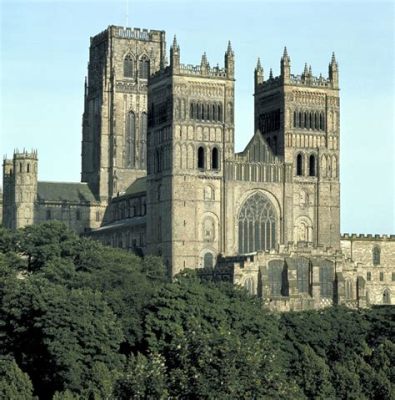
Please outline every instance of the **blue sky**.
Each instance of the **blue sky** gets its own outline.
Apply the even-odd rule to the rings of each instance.
[[[231,40],[236,58],[236,150],[242,150],[253,133],[253,72],[257,57],[260,56],[267,77],[271,67],[275,76],[279,73],[279,61],[285,44],[291,59],[292,73],[301,73],[305,62],[311,65],[314,74],[326,76],[331,53],[335,51],[340,70],[341,104],[341,231],[361,233],[395,233],[394,168],[395,134],[395,56],[395,7],[394,2],[365,1],[230,1],[136,1],[128,0],[128,26],[152,29],[166,29],[168,48],[175,33],[180,44],[182,63],[200,64],[201,54],[206,51],[210,65],[222,64],[227,41]],[[109,25],[126,25],[127,0],[111,1],[99,0],[39,1],[3,0],[0,6],[1,22],[0,117],[0,153],[11,155],[14,148],[37,148],[39,155],[39,179],[55,181],[80,181],[80,167],[81,117],[83,109],[83,85],[88,59],[89,38],[103,30]]]

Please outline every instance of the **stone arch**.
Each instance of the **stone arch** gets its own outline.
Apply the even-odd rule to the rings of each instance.
[[[382,304],[389,304],[387,305],[391,304],[391,292],[389,288],[386,288],[383,293]]]
[[[298,176],[303,176],[304,172],[304,154],[300,152],[299,152],[296,157],[296,164],[295,162],[296,168],[295,175]]]
[[[332,173],[332,177],[335,178],[337,177],[337,160],[336,156],[332,156],[332,169],[331,167]]]
[[[215,200],[215,190],[213,186],[211,185],[206,185],[204,188],[204,192],[203,194],[204,200],[208,201],[212,201]]]
[[[148,56],[144,53],[139,57],[139,78],[144,79],[148,79],[150,75],[150,60]]]
[[[381,250],[379,246],[377,245],[375,245],[372,249],[372,264],[375,266],[380,265],[381,261],[380,259],[381,257]]]
[[[323,177],[327,177],[327,159],[326,155],[323,155],[321,158],[321,174]]]
[[[238,235],[239,239],[238,244],[239,254],[247,253],[264,250],[265,251],[275,248],[277,241],[277,237],[278,219],[276,210],[269,198],[262,193],[257,191],[248,197],[241,206],[238,215]]]
[[[205,242],[209,242],[211,243],[215,241],[216,237],[216,224],[215,219],[211,216],[206,215],[203,219],[202,226],[203,230],[202,233],[203,241]]]
[[[298,218],[297,218],[295,222],[294,229],[294,241],[297,242],[301,241],[306,242],[312,242],[313,240],[313,225],[311,219],[307,216],[302,216]]]

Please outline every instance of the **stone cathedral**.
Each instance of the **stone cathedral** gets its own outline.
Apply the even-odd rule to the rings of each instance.
[[[150,254],[161,256],[169,274],[174,275],[186,268],[199,268],[202,274],[217,279],[226,279],[243,286],[252,294],[261,297],[269,308],[280,310],[300,310],[343,304],[354,307],[393,303],[395,294],[395,235],[340,235],[340,185],[339,181],[340,109],[338,64],[333,54],[329,64],[328,77],[314,76],[308,65],[300,75],[291,74],[291,62],[286,47],[280,60],[280,76],[266,75],[259,60],[254,72],[255,89],[254,98],[255,132],[243,152],[235,153],[234,103],[235,57],[230,42],[226,48],[223,67],[211,66],[204,53],[198,66],[181,64],[181,51],[175,37],[170,49],[169,61],[166,55],[165,31],[111,27],[91,38],[82,127],[82,166],[81,183],[46,182],[37,181],[38,162],[37,151],[15,151],[12,159],[5,159],[3,165],[3,225],[13,229],[48,220],[60,220],[79,233],[90,236],[106,244],[127,249],[141,255]]]

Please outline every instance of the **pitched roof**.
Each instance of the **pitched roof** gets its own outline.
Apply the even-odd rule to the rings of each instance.
[[[146,177],[142,177],[137,179],[126,189],[126,190],[124,194],[127,195],[131,195],[139,193],[146,192]]]
[[[64,202],[64,201],[80,203],[81,202],[95,202],[96,200],[93,194],[90,189],[86,183],[76,183],[54,182],[38,182],[37,192],[38,200],[41,201],[57,201]]]

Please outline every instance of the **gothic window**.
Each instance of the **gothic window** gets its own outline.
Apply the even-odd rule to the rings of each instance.
[[[296,175],[298,176],[302,176],[303,174],[303,156],[302,154],[298,154],[297,157],[296,164]]]
[[[391,304],[391,298],[389,289],[388,288],[384,290],[383,295],[383,304]]]
[[[373,265],[380,265],[380,254],[381,252],[379,247],[377,246],[375,246],[372,251],[372,261]]]
[[[352,280],[346,280],[345,285],[345,295],[346,299],[350,299],[349,300],[353,299],[353,284]]]
[[[22,163],[19,163],[19,167],[20,173],[23,172],[23,168]]]
[[[293,126],[296,127],[297,127],[297,113],[298,112],[294,111],[293,116]]]
[[[217,109],[215,105],[212,105],[212,109],[211,113],[212,115],[212,119],[213,121],[217,121]]]
[[[297,282],[298,292],[301,293],[308,293],[309,291],[309,263],[307,259],[306,259],[301,258],[296,260],[297,276]]]
[[[143,112],[141,115],[140,126],[140,159],[141,167],[143,170],[146,166],[146,151],[147,131],[147,113]]]
[[[150,63],[149,59],[145,56],[144,56],[140,59],[139,64],[139,77],[143,79],[148,79],[150,74]]]
[[[305,111],[304,116],[304,128],[308,128],[308,120],[307,115],[308,115]]]
[[[209,201],[214,200],[214,189],[210,186],[206,186],[204,189],[204,200],[208,200]]]
[[[218,105],[218,121],[220,121],[221,123],[222,119],[222,106],[220,105]]]
[[[310,111],[309,118],[309,128],[311,129],[315,128],[313,126],[314,121],[313,123],[313,115]]]
[[[333,296],[333,266],[331,262],[328,262],[323,265],[321,265],[320,270],[320,289],[321,297],[326,298],[332,298]]]
[[[255,283],[253,278],[247,278],[245,281],[244,286],[246,290],[247,290],[250,295],[254,295],[255,293]]]
[[[28,163],[27,166],[27,173],[30,173],[30,163]]]
[[[302,114],[300,111],[298,117],[298,125],[300,129],[302,126]]]
[[[190,119],[193,119],[194,117],[194,105],[192,102],[190,105]]]
[[[135,127],[135,115],[132,111],[130,112],[129,112],[127,116],[126,127],[126,167],[134,167],[135,163]]]
[[[200,169],[204,169],[205,165],[205,154],[204,149],[201,145],[198,149],[198,168]]]
[[[380,272],[379,276],[379,280],[382,281],[384,281],[384,273],[382,272]]]
[[[323,113],[320,113],[320,130],[324,130],[324,117]]]
[[[212,150],[212,154],[211,167],[214,171],[215,170],[219,169],[219,163],[218,150],[215,146]]]
[[[239,233],[239,254],[248,253],[261,250],[269,250],[275,247],[276,243],[276,213],[273,206],[266,196],[261,193],[255,193],[246,200],[242,207],[238,217]]]
[[[200,120],[202,119],[202,104],[200,103],[198,103],[197,108],[197,119]]]
[[[284,268],[283,261],[278,260],[274,260],[269,262],[268,272],[268,276],[270,291],[271,296],[281,296],[282,294],[282,284],[283,272]]]
[[[315,129],[318,130],[319,128],[319,124],[318,115],[316,111],[314,116],[315,122]]]
[[[316,174],[315,156],[314,155],[310,155],[309,160],[309,176],[315,176]]]
[[[128,78],[132,78],[133,76],[133,58],[129,55],[127,55],[124,60],[124,77]]]
[[[212,253],[210,252],[206,252],[203,259],[204,264],[203,267],[206,268],[213,268],[214,266],[214,258]]]
[[[367,281],[371,281],[371,272],[367,272]]]

